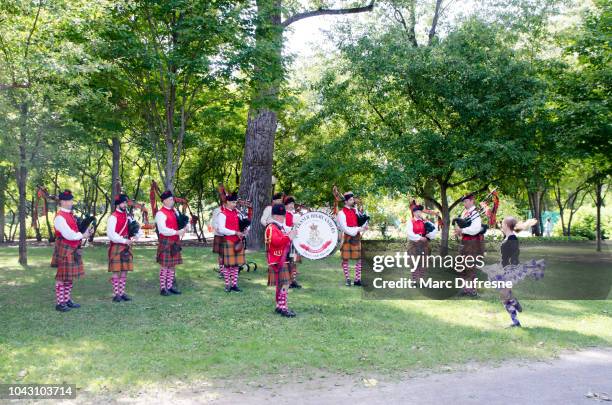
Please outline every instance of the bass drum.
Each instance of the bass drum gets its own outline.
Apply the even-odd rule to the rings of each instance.
[[[337,246],[339,238],[339,231],[334,219],[325,213],[318,211],[314,211],[303,214],[294,228],[297,232],[296,238],[292,241],[296,250],[302,257],[313,260],[323,259],[333,253]]]

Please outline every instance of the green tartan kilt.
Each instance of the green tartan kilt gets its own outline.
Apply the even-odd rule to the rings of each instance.
[[[114,272],[133,271],[133,256],[132,252],[131,247],[126,245],[120,244],[115,244],[111,243],[108,250],[108,272]]]
[[[178,265],[183,263],[182,258],[181,251],[182,249],[180,241],[175,241],[165,238],[160,238],[159,241],[157,251],[157,256],[156,260],[160,265],[162,267],[172,268]]]
[[[57,268],[55,279],[58,281],[71,281],[84,275],[84,270],[83,261],[81,256],[82,250],[79,246],[75,248],[66,243],[63,238],[57,238],[55,244],[54,250],[51,262],[51,267]]]
[[[343,242],[340,250],[341,252],[341,258],[344,260],[357,260],[361,259],[361,234],[359,233],[355,236],[351,236],[345,233],[343,236]]]
[[[291,283],[291,272],[287,263],[284,264],[280,270],[281,271],[276,272],[275,269],[276,266],[268,265],[268,286],[274,286],[278,285],[279,287],[283,285]]]
[[[238,252],[235,251],[234,247],[237,242],[233,242],[224,238],[222,245],[223,262],[224,266],[229,267],[238,267],[246,264],[245,252],[244,248]]]

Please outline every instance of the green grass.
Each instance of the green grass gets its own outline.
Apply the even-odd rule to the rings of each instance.
[[[136,248],[136,271],[129,275],[127,289],[134,302],[112,304],[105,259],[106,249],[99,247],[85,249],[86,277],[75,283],[73,297],[83,307],[64,314],[54,311],[54,270],[49,267],[51,248],[29,248],[29,268],[17,266],[17,248],[0,247],[0,381],[30,383],[76,383],[79,388],[92,392],[125,390],[154,384],[210,380],[233,376],[254,380],[275,373],[317,376],[321,372],[351,374],[372,373],[393,376],[405,370],[430,368],[470,361],[495,361],[510,358],[539,358],[553,355],[560,350],[612,345],[611,301],[526,301],[520,319],[527,327],[520,330],[504,329],[510,320],[492,291],[478,300],[429,301],[380,301],[362,300],[359,288],[343,288],[338,256],[315,262],[305,261],[300,270],[303,289],[289,292],[289,304],[299,315],[293,319],[282,318],[273,313],[273,290],[265,286],[267,278],[262,254],[250,254],[261,266],[258,272],[241,274],[242,294],[225,294],[213,268],[216,260],[208,248],[184,248],[185,265],[179,267],[178,279],[184,293],[180,296],[160,297],[158,290],[158,269],[154,262],[154,248]]]

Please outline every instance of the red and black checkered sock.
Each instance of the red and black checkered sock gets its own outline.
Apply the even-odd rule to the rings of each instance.
[[[64,302],[72,301],[71,300],[71,293],[73,285],[73,282],[71,281],[65,281],[64,284]]]
[[[362,260],[360,259],[356,262],[355,267],[355,281],[360,281],[361,279]]]
[[[232,287],[233,287],[237,286],[238,282],[238,273],[239,275],[238,267],[232,267],[231,273],[231,277]]]
[[[350,278],[349,271],[349,261],[347,260],[342,260],[342,267],[345,279],[347,280]]]
[[[231,281],[231,267],[226,267],[224,266],[222,272],[223,276],[224,276],[225,285],[228,289],[230,287]]]
[[[121,276],[119,280],[119,290],[120,295],[121,295],[125,294],[126,282],[126,280],[127,276]]]
[[[281,289],[280,294],[280,309],[286,310],[288,308],[287,303],[287,291],[283,289]]]
[[[167,268],[166,277],[166,288],[168,289],[172,288],[174,280],[175,270],[176,269],[171,268]]]
[[[224,266],[223,260],[222,256],[218,256],[218,262],[219,268],[219,272],[223,272]]]
[[[113,294],[114,296],[118,296],[119,294],[119,275],[117,274],[113,274],[111,281],[113,288]]]
[[[291,267],[291,279],[292,281],[296,281],[298,272],[297,271],[297,265],[294,263],[290,265]]]
[[[64,286],[62,281],[56,281],[55,286],[56,301],[58,305],[59,305],[63,304],[64,300]]]
[[[276,287],[275,298],[276,308],[280,308],[280,293],[281,289],[278,287]]]
[[[159,275],[160,285],[160,290],[166,289],[166,270],[163,266],[162,268],[161,266]]]

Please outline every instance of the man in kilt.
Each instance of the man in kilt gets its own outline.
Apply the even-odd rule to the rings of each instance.
[[[72,213],[73,200],[73,196],[70,190],[66,190],[59,194],[59,202],[60,208],[55,217],[54,221],[54,225],[56,240],[53,254],[51,262],[51,267],[57,268],[55,279],[56,306],[56,310],[62,312],[66,312],[74,308],[79,308],[80,305],[72,301],[71,294],[74,279],[84,275],[84,270],[82,258],[81,241],[90,237],[90,228],[84,233],[79,232],[76,219]]]
[[[133,257],[132,250],[133,239],[129,237],[129,223],[134,220],[127,213],[128,196],[124,194],[119,194],[115,200],[115,210],[109,217],[107,221],[107,233],[110,243],[108,251],[108,272],[112,273],[111,280],[113,288],[113,302],[130,301],[132,300],[125,292],[127,273],[133,270]],[[135,235],[136,238],[140,237],[142,231],[139,231],[138,235]]]
[[[455,234],[461,237],[461,244],[459,250],[460,255],[468,257],[473,257],[472,262],[473,264],[476,256],[484,254],[484,236],[481,232],[482,228],[481,215],[477,212],[474,199],[474,194],[469,194],[461,198],[465,209],[464,210],[461,217],[471,219],[471,224],[465,228],[455,227]],[[475,279],[476,271],[475,266],[467,267],[461,273],[461,277],[465,280],[471,282]],[[471,286],[467,286],[462,289],[459,295],[464,296],[477,297],[477,289]]]
[[[272,222],[271,214],[272,206],[276,204],[283,204],[284,193],[280,192],[273,195],[271,205],[266,206],[263,211],[260,221],[261,224],[265,227],[270,223]]]
[[[219,215],[225,203],[213,210],[211,220],[214,233],[212,252],[218,254],[218,272],[220,278],[224,278],[224,268],[222,247],[223,239],[223,235],[219,232],[218,225],[218,221]]]
[[[182,294],[174,285],[174,280],[176,269],[176,265],[182,264],[181,245],[180,239],[186,233],[186,228],[178,229],[178,213],[174,207],[174,198],[171,191],[167,190],[161,194],[162,208],[156,213],[155,218],[158,234],[159,232],[157,255],[157,261],[160,265],[160,272],[159,276],[160,284],[160,294],[164,296],[168,296],[172,294]]]
[[[343,233],[343,238],[341,248],[342,267],[345,279],[346,286],[351,286],[351,282],[349,268],[349,260],[356,260],[355,271],[354,286],[361,286],[361,269],[362,265],[361,254],[361,233],[367,230],[367,225],[358,226],[357,213],[354,195],[352,192],[348,192],[343,195],[344,201],[344,208],[337,213],[337,221],[340,229]]]
[[[246,264],[244,238],[244,233],[240,231],[239,224],[239,217],[236,208],[238,196],[235,192],[227,196],[226,205],[222,209],[218,218],[218,228],[220,233],[224,235],[222,245],[225,285],[225,292],[233,291],[238,292],[242,291],[238,286],[238,281],[239,267]]]
[[[295,197],[289,196],[285,198],[284,202],[286,213],[284,226],[287,232],[291,231],[298,221],[300,216],[295,210]],[[297,282],[297,277],[298,273],[297,268],[297,263],[301,263],[301,256],[297,252],[294,246],[292,244],[291,247],[288,259],[288,264],[291,274],[291,283],[288,287],[299,289],[303,287]]]
[[[424,207],[421,205],[415,205],[412,209],[412,213],[413,217],[407,223],[408,250],[408,254],[412,256],[422,256],[424,260],[430,253],[429,241],[436,235],[437,231],[435,224],[424,220],[422,216]],[[418,280],[424,277],[426,272],[426,263],[422,263],[422,265],[412,271],[411,279]],[[426,222],[433,225],[433,230],[427,232]]]
[[[297,231],[293,230],[289,231],[285,228],[286,212],[285,205],[281,204],[276,204],[271,208],[272,222],[266,227],[265,234],[265,240],[267,253],[268,269],[268,285],[276,287],[276,307],[275,311],[285,317],[293,317],[297,314],[288,308],[287,303],[287,297],[291,275],[289,264],[288,256],[291,249],[292,241],[295,237]]]

